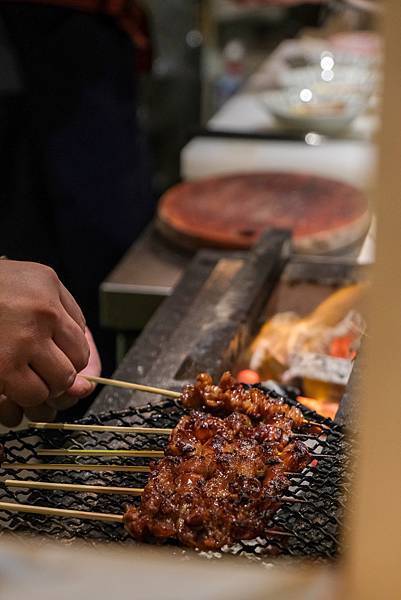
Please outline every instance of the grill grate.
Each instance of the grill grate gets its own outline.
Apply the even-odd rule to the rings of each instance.
[[[291,486],[286,494],[308,501],[304,503],[283,505],[271,519],[271,528],[291,535],[276,536],[268,541],[260,539],[241,542],[224,551],[237,555],[241,554],[261,558],[266,556],[287,555],[326,559],[335,557],[341,549],[342,523],[348,485],[347,474],[347,462],[350,455],[350,446],[340,426],[304,408],[288,397],[287,402],[300,407],[306,418],[326,425],[325,433],[318,438],[304,440],[314,453],[328,454],[335,457],[320,459],[317,465],[308,467],[301,473],[291,476]],[[51,471],[7,471],[0,469],[0,500],[4,501],[121,514],[125,503],[133,503],[141,501],[132,497],[101,495],[86,493],[15,489],[6,488],[3,481],[7,478],[27,479],[66,483],[136,487],[143,487],[146,482],[146,474],[117,472]],[[5,446],[7,462],[43,462],[36,452],[42,447],[52,448],[68,447],[75,448],[141,449],[164,448],[166,436],[97,432],[80,432],[45,430],[25,430],[7,433],[0,441]],[[0,533],[31,534],[67,540],[82,539],[89,543],[104,542],[134,543],[120,524],[88,521],[0,511]],[[82,419],[79,423],[117,425],[137,425],[151,427],[173,427],[184,412],[175,402],[169,400],[141,408],[100,414]],[[111,457],[56,457],[53,462],[70,462],[75,459],[82,464],[147,464],[150,459]]]

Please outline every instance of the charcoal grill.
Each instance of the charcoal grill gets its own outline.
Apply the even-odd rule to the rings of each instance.
[[[306,442],[313,452],[333,456],[319,459],[316,466],[308,466],[302,473],[291,476],[291,485],[288,494],[304,502],[283,505],[272,518],[268,527],[282,533],[271,537],[268,541],[260,539],[241,542],[232,547],[223,549],[223,553],[249,556],[263,560],[267,557],[281,555],[327,559],[337,556],[341,548],[343,514],[346,497],[347,482],[344,478],[344,468],[350,451],[342,427],[302,407],[288,396],[287,402],[300,408],[307,419],[325,424],[324,434],[312,437]],[[67,447],[76,448],[139,449],[164,448],[166,436],[99,432],[78,432],[30,429],[9,433],[1,438],[8,462],[33,462],[40,459],[37,454],[38,449]],[[2,533],[39,535],[42,539],[83,540],[90,544],[101,542],[135,543],[119,524],[50,517],[40,515],[0,512],[0,529]],[[34,491],[19,488],[12,490],[2,483],[11,473],[1,469],[0,500],[52,507],[121,514],[125,503],[136,502],[132,497],[101,495],[90,493]],[[86,424],[131,425],[163,428],[174,427],[184,410],[174,401],[168,400],[160,403],[119,411],[104,413],[77,421]],[[146,474],[117,472],[33,471],[11,472],[14,478],[56,482],[135,487],[142,487],[146,481]],[[146,464],[146,459],[126,458],[99,458],[79,457],[81,464]],[[269,390],[270,396],[276,394]]]
[[[236,371],[241,355],[264,322],[277,312],[293,311],[306,315],[336,288],[359,280],[364,277],[363,270],[348,259],[332,257],[292,257],[290,251],[290,237],[288,232],[275,230],[266,233],[250,252],[219,252],[204,250],[197,253],[173,293],[162,303],[117,369],[114,378],[178,391],[185,383],[191,383],[199,372],[206,371],[216,379],[226,370]],[[130,391],[106,387],[98,396],[91,408],[91,412],[102,412],[113,409],[126,409],[133,397]],[[147,405],[150,395],[138,392],[135,396],[136,406]]]
[[[289,260],[289,233],[276,231],[265,235],[251,253],[201,251],[195,257],[175,291],[161,306],[134,345],[115,374],[116,378],[178,390],[203,369],[217,378],[226,369],[233,369],[239,356],[264,318],[263,311],[267,301],[274,300],[274,294],[281,276],[289,281],[288,286],[299,280],[323,282],[327,285],[340,285],[354,279],[353,264],[338,264],[334,261],[300,263]],[[259,539],[240,543],[223,551],[262,559],[278,555],[331,559],[341,552],[343,514],[347,499],[350,444],[340,424],[323,418],[295,402],[295,395],[286,395],[286,402],[298,406],[306,418],[326,425],[325,434],[308,442],[312,451],[335,457],[320,459],[316,467],[310,466],[301,473],[293,476],[288,494],[305,502],[283,504],[273,517],[268,527],[282,533],[263,541]],[[146,481],[146,474],[116,472],[64,471],[0,471],[0,500],[52,507],[121,514],[125,503],[140,502],[129,497],[55,491],[49,492],[6,488],[3,482],[8,477],[66,483],[112,486],[143,487]],[[108,433],[78,433],[69,431],[25,430],[6,434],[0,441],[6,446],[8,462],[34,462],[40,448],[164,449],[166,436]],[[149,395],[120,390],[106,386],[91,408],[91,415],[76,422],[88,424],[129,425],[169,428],[175,426],[183,410],[174,401],[155,398],[149,404]],[[22,533],[66,541],[80,539],[92,545],[100,541],[134,544],[120,524],[57,518],[40,515],[0,512],[0,531],[18,535]],[[145,464],[147,459],[79,457],[76,462],[85,463]]]

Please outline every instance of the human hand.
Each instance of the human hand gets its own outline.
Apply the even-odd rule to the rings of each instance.
[[[55,419],[58,411],[70,408],[76,404],[79,400],[88,396],[94,391],[96,384],[88,381],[82,377],[86,375],[97,376],[101,375],[101,360],[90,330],[87,327],[85,333],[90,349],[90,357],[87,365],[77,376],[73,384],[65,393],[58,397],[47,400],[47,402],[38,406],[23,409],[13,402],[8,400],[5,396],[0,396],[0,423],[9,427],[14,427],[20,423],[24,415],[32,421],[51,421]]]
[[[72,386],[62,395],[56,398],[48,400],[47,403],[51,407],[57,411],[60,410],[65,410],[76,404],[79,400],[88,396],[94,391],[96,384],[85,379],[84,376],[99,376],[101,373],[101,360],[97,348],[90,330],[87,327],[85,331],[85,336],[89,345],[90,351],[89,360],[87,365],[77,376]],[[33,420],[33,416],[27,415]],[[37,415],[34,419],[38,419]]]
[[[87,366],[89,357],[89,345],[85,335],[85,321],[80,309],[71,295],[62,284],[53,270],[40,264],[14,261],[0,261],[0,397],[0,421],[9,426],[16,424],[21,420],[22,413],[51,401],[59,397],[75,384],[77,374]]]

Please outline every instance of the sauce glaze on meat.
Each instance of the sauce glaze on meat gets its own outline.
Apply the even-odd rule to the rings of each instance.
[[[278,417],[270,423],[260,422],[255,425],[249,417],[241,412],[234,412],[223,418],[196,410],[182,417],[170,436],[164,458],[151,466],[151,473],[138,507],[129,507],[124,516],[125,527],[135,539],[162,542],[168,539],[176,539],[185,546],[205,550],[216,550],[242,539],[252,539],[265,533],[272,515],[280,505],[280,498],[290,483],[284,473],[300,471],[310,462],[310,456],[305,445],[298,440],[291,440],[291,419],[281,416],[283,423],[281,428]]]

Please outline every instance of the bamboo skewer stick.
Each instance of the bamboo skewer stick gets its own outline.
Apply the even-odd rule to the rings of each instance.
[[[164,451],[160,450],[118,450],[110,449],[112,450],[102,449],[43,449],[37,451],[37,456],[93,456],[91,455],[100,456],[116,456],[137,457],[160,458],[164,456]]]
[[[294,534],[290,532],[275,530],[266,530],[265,534],[268,535],[274,535],[288,537],[294,537]]]
[[[150,386],[118,380],[92,376],[82,376],[87,380],[93,383],[95,383],[128,389],[162,395],[168,397],[175,398],[179,398],[181,395],[181,393],[161,388]]]
[[[113,523],[114,522],[122,524],[124,519],[123,515],[112,514],[108,513],[101,513],[68,509],[51,508],[40,506],[29,505],[16,503],[0,502],[0,510],[38,514],[48,516],[71,518],[78,518],[91,520],[95,520]],[[295,535],[293,533],[269,529],[265,531],[265,535],[291,536]]]
[[[171,434],[172,430],[171,428],[155,428],[135,426],[115,426],[93,425],[74,423],[56,423],[34,422],[29,422],[28,425],[30,428],[51,430],[86,431],[95,432],[105,432],[146,434],[169,435]]]
[[[292,438],[311,439],[318,439],[321,435],[325,435],[323,433],[319,434],[307,434],[293,433],[289,436]]]
[[[51,508],[47,507],[5,502],[0,502],[0,510],[29,513],[50,516],[85,519],[98,521],[123,523],[123,515],[93,512],[69,509]]]
[[[92,376],[84,376],[85,379],[91,382],[106,385],[139,391],[162,395],[170,398],[178,399],[181,397],[181,393],[161,388],[119,380]],[[330,429],[329,425],[305,419],[303,425],[317,426],[323,429]]]
[[[104,494],[129,495],[137,496],[143,494],[143,488],[137,488],[113,486],[102,486],[94,485],[72,484],[45,482],[40,481],[7,479],[4,483],[8,487],[30,489],[39,489],[57,491],[87,492],[91,493]]]
[[[339,457],[333,454],[328,454],[310,453],[311,456],[315,458],[339,458]]]
[[[304,419],[303,424],[303,426],[310,426],[319,427],[324,430],[328,430],[332,433],[333,433],[337,434],[337,432],[332,431],[328,425],[314,421],[308,420],[309,419]]]
[[[145,465],[127,465],[109,464],[105,465],[99,464],[60,463],[1,463],[1,469],[8,470],[13,470],[17,471],[22,470],[33,470],[64,471],[72,471],[119,472],[150,473],[150,468]]]
[[[74,448],[70,449],[60,448],[56,449],[46,448],[48,449],[37,450],[37,456],[114,456],[131,457],[154,458],[160,458],[164,457],[164,450],[142,450],[98,449],[76,449]]]

